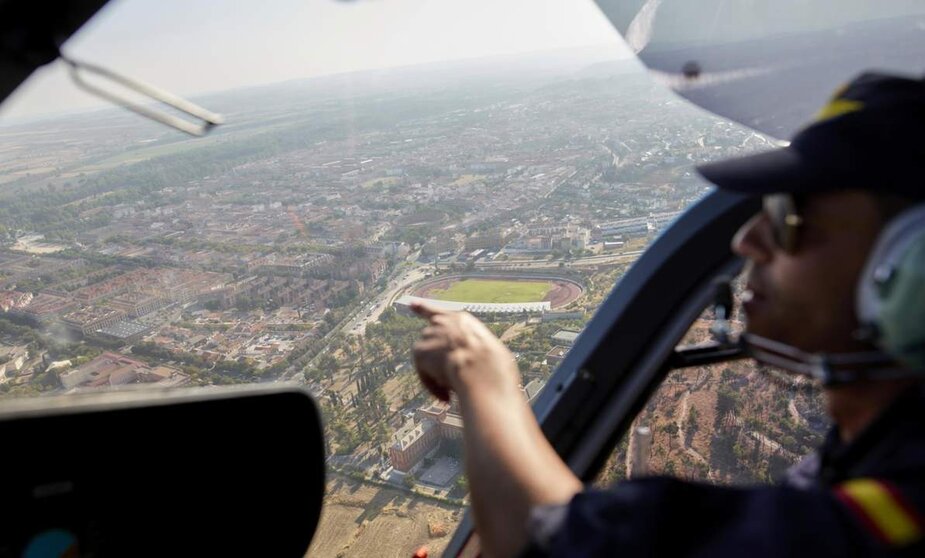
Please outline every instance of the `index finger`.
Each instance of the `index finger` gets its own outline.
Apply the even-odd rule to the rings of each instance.
[[[445,311],[429,303],[421,301],[415,301],[410,306],[412,311],[419,316],[430,321],[435,316],[446,313]]]

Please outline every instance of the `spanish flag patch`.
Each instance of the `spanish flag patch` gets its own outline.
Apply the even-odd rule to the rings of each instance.
[[[885,481],[867,478],[859,478],[842,483],[835,488],[835,495],[874,536],[889,546],[898,547],[906,546],[919,540],[925,531],[925,523],[919,514],[893,485]]]

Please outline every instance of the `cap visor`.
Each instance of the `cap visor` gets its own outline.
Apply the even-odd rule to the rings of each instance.
[[[695,168],[704,178],[722,189],[757,195],[786,192],[791,193],[803,193],[819,190],[823,183],[820,170],[812,166],[796,151],[790,148],[782,148],[762,153],[701,165]]]

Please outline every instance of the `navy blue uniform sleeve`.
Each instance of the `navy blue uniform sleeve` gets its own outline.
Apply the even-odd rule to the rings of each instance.
[[[653,478],[622,483],[612,490],[582,492],[574,498],[542,551],[534,551],[534,556],[577,557],[606,556],[673,556],[722,557],[731,556],[751,558],[790,556],[850,556],[915,555],[923,549],[917,544],[900,548],[889,547],[871,535],[833,491],[821,489],[802,490],[788,487],[731,488],[685,482],[668,478]]]

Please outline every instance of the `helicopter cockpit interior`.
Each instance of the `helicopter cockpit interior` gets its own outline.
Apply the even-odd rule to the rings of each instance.
[[[735,231],[761,208],[761,200],[714,189],[693,171],[695,164],[786,145],[838,86],[867,69],[921,77],[925,37],[925,4],[911,0],[616,0],[429,3],[423,0],[273,2],[230,6],[214,0],[158,2],[136,0],[0,1],[0,424],[7,460],[0,556],[252,555],[283,556],[479,556],[459,444],[463,425],[452,403],[438,404],[417,382],[409,351],[422,324],[406,311],[419,298],[474,313],[513,350],[524,378],[523,391],[553,448],[584,483],[599,486],[654,473],[719,484],[766,483],[813,448],[828,427],[816,384],[850,376],[857,363],[807,356],[742,333],[740,262],[729,249]]]

